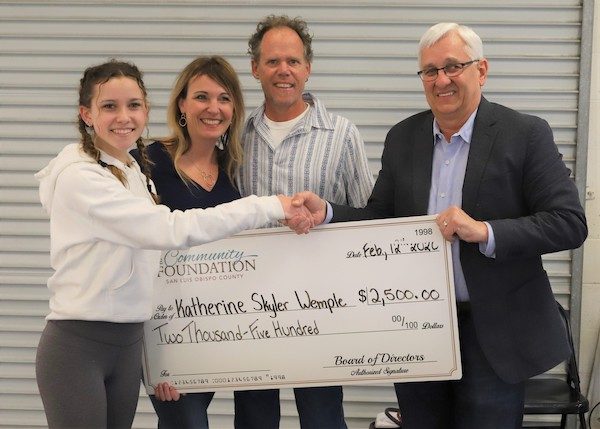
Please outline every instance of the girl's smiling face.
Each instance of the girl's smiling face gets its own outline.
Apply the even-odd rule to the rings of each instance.
[[[117,77],[96,85],[90,107],[79,106],[80,116],[88,126],[93,126],[94,132],[94,146],[126,164],[129,158],[128,152],[141,135],[147,123],[148,117],[148,110],[145,98],[142,90],[134,79],[126,77]]]

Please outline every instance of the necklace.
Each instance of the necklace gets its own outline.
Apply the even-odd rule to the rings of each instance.
[[[216,181],[215,177],[213,173],[208,173],[203,170],[198,166],[195,163],[194,165],[207,185],[212,188],[215,185]]]

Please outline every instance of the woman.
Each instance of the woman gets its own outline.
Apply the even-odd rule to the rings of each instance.
[[[146,148],[151,165],[151,174],[161,202],[173,209],[207,208],[241,198],[234,184],[234,176],[242,160],[242,153],[240,137],[244,119],[244,103],[240,84],[236,73],[231,65],[221,56],[198,57],[185,67],[176,79],[167,112],[167,121],[172,133],[170,137],[153,143]],[[159,429],[208,428],[207,409],[215,392],[188,394],[180,397],[179,393],[165,382],[155,387],[155,394],[151,399],[159,419]],[[140,152],[136,150],[132,154],[140,159]]]
[[[127,151],[135,143],[145,159],[141,136],[148,119],[148,103],[141,73],[134,65],[113,60],[87,69],[80,82],[78,123],[81,136],[80,143],[68,145],[36,176],[40,181],[40,200],[50,216],[51,263],[56,273],[47,281],[50,292],[50,313],[38,347],[36,359],[36,377],[50,428],[84,427],[89,428],[130,428],[134,417],[139,389],[143,321],[150,319],[152,299],[152,280],[158,269],[159,249],[188,247],[219,239],[248,228],[255,228],[275,219],[288,218],[299,212],[287,197],[246,198],[208,210],[170,211],[167,207],[155,205],[152,195],[153,186]]]

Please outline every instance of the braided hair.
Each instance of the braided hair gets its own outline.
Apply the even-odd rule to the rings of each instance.
[[[142,77],[142,73],[134,64],[113,59],[109,61],[99,65],[88,67],[84,72],[83,76],[80,81],[79,92],[79,106],[91,108],[92,100],[94,96],[96,85],[103,84],[114,78],[125,77],[132,79],[137,83],[143,94],[147,106],[147,92]],[[94,144],[93,132],[87,125],[80,115],[78,115],[78,128],[81,136],[80,141],[84,152],[88,154],[101,165],[109,170],[123,185],[127,185],[125,173],[117,167],[100,161],[100,151]],[[142,170],[146,177],[148,189],[151,190],[150,182],[151,178],[150,161],[147,155],[143,139],[141,137],[135,142],[141,156],[142,164]],[[156,202],[158,197],[151,191],[151,193]]]

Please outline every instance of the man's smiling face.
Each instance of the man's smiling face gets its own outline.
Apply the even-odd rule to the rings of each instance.
[[[439,71],[436,80],[422,82],[427,101],[436,118],[439,122],[464,123],[475,110],[479,104],[481,97],[481,88],[487,79],[487,60],[483,59],[466,67],[460,75],[450,78],[446,76],[443,70]],[[433,45],[422,50],[420,68],[425,69],[433,67],[438,68],[453,63],[464,63],[471,60],[467,54],[464,41],[455,33],[451,33],[438,41]]]
[[[272,120],[280,122],[295,118],[305,110],[305,104],[302,97],[305,84],[310,74],[311,66],[305,57],[304,47],[301,39],[295,31],[287,27],[277,27],[267,31],[264,35],[260,45],[260,58],[256,61],[252,61],[252,70],[254,77],[260,80],[265,97],[265,110],[268,117]]]

